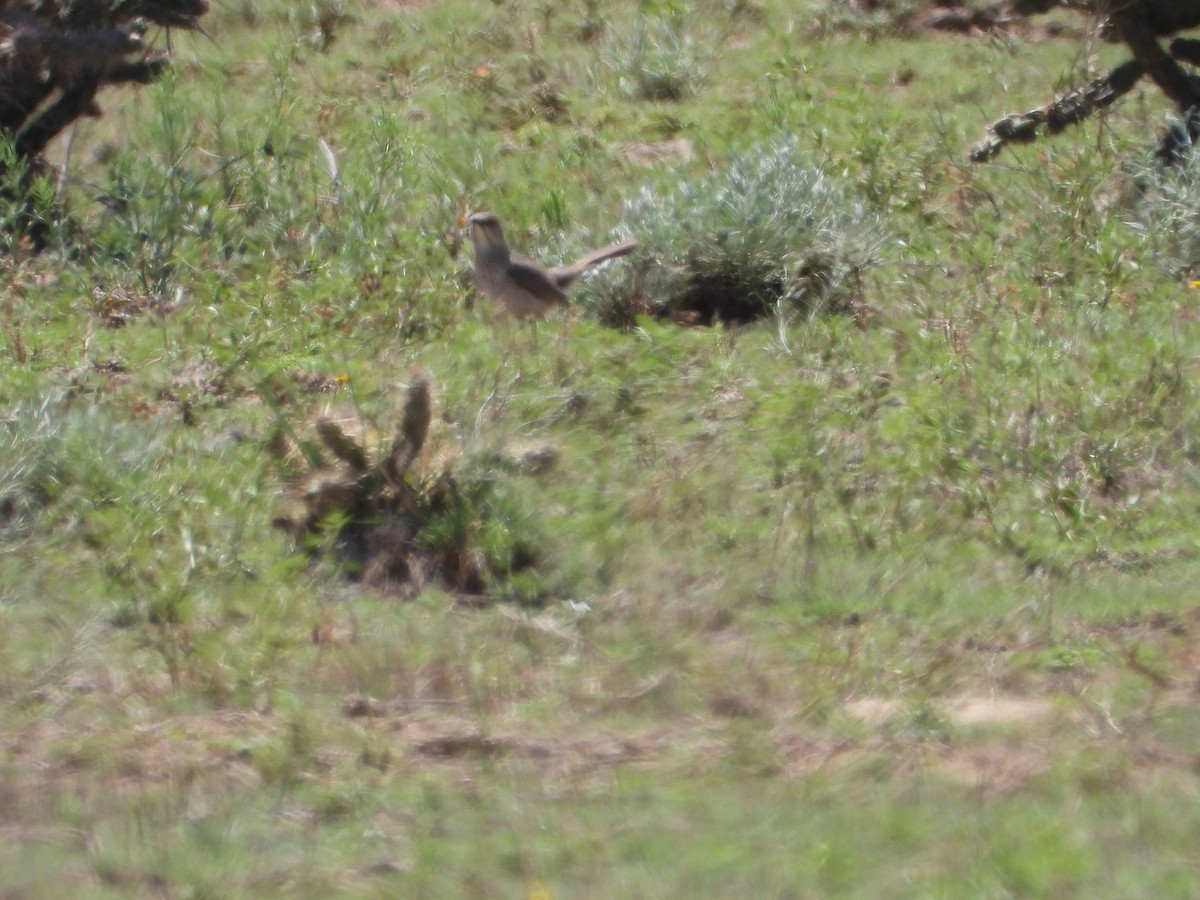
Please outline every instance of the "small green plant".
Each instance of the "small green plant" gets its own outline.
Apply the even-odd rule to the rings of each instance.
[[[30,406],[18,407],[0,422],[0,542],[16,537],[32,522],[38,510],[50,502],[61,489],[63,460],[61,427],[52,417],[45,403],[34,408]]]
[[[862,273],[878,263],[885,232],[878,216],[788,138],[755,147],[733,157],[727,171],[701,182],[682,181],[666,193],[647,186],[625,206],[623,219],[644,245],[647,262],[624,277],[611,279],[606,293],[595,300],[593,310],[605,323],[629,326],[637,315],[652,314],[688,323],[749,322],[784,306],[812,311],[821,306],[845,309],[860,295]]]
[[[1168,169],[1149,163],[1136,174],[1141,193],[1136,205],[1137,218],[1132,226],[1143,234],[1160,266],[1171,276],[1195,277],[1200,270],[1200,158],[1193,148],[1178,165]]]
[[[21,155],[13,138],[0,133],[0,251],[12,253],[23,245],[35,246],[45,242],[51,229],[58,219],[56,191],[52,177],[42,166],[36,165]]]
[[[680,101],[696,94],[702,89],[707,77],[707,63],[705,53],[688,31],[687,24],[682,15],[676,14],[663,18],[640,17],[630,30],[612,30],[605,41],[602,52],[606,65],[616,73],[621,91],[632,98],[651,101]]]

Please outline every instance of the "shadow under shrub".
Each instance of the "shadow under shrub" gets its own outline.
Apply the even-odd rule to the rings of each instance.
[[[625,205],[622,219],[643,244],[641,263],[613,276],[590,299],[591,312],[607,325],[630,327],[638,316],[650,315],[689,324],[744,324],[782,309],[852,311],[862,299],[862,274],[878,262],[885,231],[877,214],[825,171],[789,139],[757,146],[732,158],[728,170],[702,181],[684,180],[666,192],[647,187]]]

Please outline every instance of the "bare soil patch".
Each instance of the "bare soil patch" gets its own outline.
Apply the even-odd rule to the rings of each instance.
[[[1026,725],[1044,721],[1062,712],[1060,707],[1046,699],[997,695],[967,695],[935,703],[937,711],[952,724],[965,727],[985,726]],[[881,725],[907,712],[908,706],[898,699],[875,697],[863,697],[847,703],[845,709],[852,717],[869,725]]]
[[[1052,762],[1052,753],[1046,742],[1022,740],[1018,742],[993,742],[965,747],[941,749],[934,758],[932,770],[950,780],[991,792],[1005,793],[1018,789],[1032,778],[1048,770]]]

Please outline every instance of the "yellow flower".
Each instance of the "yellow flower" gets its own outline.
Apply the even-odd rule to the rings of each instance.
[[[1189,282],[1189,289],[1200,289],[1200,279],[1194,279]]]
[[[351,378],[349,374],[344,372],[342,372],[335,375],[333,380],[338,384],[346,384],[350,382]]]

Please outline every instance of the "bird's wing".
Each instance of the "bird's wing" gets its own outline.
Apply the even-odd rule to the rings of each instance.
[[[567,296],[559,286],[554,282],[546,271],[535,265],[525,262],[517,262],[514,257],[507,272],[511,279],[516,285],[530,294],[545,302],[553,304],[568,304]]]

